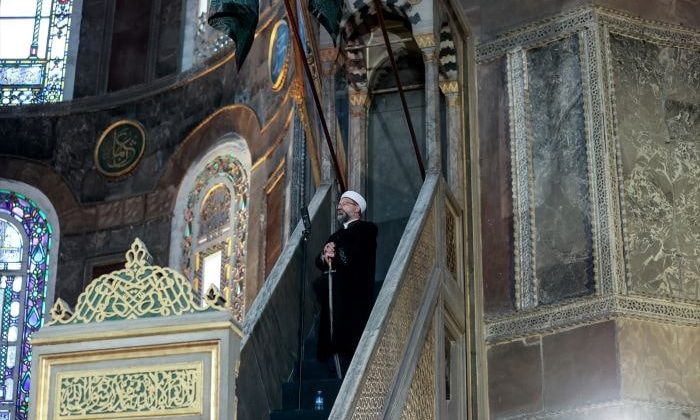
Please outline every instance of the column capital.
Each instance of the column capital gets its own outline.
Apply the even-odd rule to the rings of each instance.
[[[335,69],[335,59],[337,55],[337,49],[328,47],[330,48],[324,48],[319,50],[319,54],[320,58],[322,71],[324,76],[328,76],[334,73]]]
[[[365,109],[368,101],[368,92],[363,90],[361,91],[350,89],[349,99],[350,103],[353,108],[360,108]]]
[[[330,62],[334,61],[338,53],[338,52],[337,48],[331,47],[326,47],[328,48],[323,48],[319,50],[319,52],[320,60],[325,63],[326,62]]]
[[[455,80],[444,80],[439,82],[439,85],[440,89],[444,95],[448,96],[449,95],[455,94],[459,94],[460,91],[458,82]]]
[[[433,35],[432,31],[427,33],[423,33],[414,35],[415,40],[420,49],[433,48],[436,46],[434,33]]]

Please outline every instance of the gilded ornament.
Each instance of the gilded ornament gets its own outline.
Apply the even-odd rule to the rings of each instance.
[[[435,38],[433,33],[424,33],[420,34],[414,35],[414,38],[418,46],[422,49],[436,46]]]
[[[54,392],[54,419],[105,419],[112,418],[157,416],[161,417],[190,414],[195,415],[203,413],[203,362],[193,363],[146,366],[118,369],[113,368],[89,371],[69,372],[59,372],[56,376],[57,385]]]
[[[119,178],[130,174],[136,167],[144,154],[146,143],[145,131],[142,125],[136,121],[128,120],[122,120],[108,126],[99,139],[95,147],[93,157],[96,169],[103,175],[110,178]]]
[[[439,84],[440,89],[444,95],[452,94],[456,94],[459,93],[459,85],[457,81],[455,80],[448,80],[444,81],[440,81]]]
[[[269,73],[273,91],[277,91],[281,89],[285,81],[289,66],[289,55],[290,35],[289,26],[285,20],[280,20],[273,28],[268,49],[268,57]]]
[[[365,107],[367,103],[368,95],[366,92],[351,92],[350,96],[349,94],[349,99],[352,106],[357,107]]]
[[[64,301],[58,300],[51,310],[52,320],[49,324],[73,324],[176,315],[213,310],[224,310],[229,308],[214,302],[203,307],[195,302],[199,301],[190,284],[184,276],[170,268],[151,265],[152,258],[142,241],[136,238],[126,256],[125,269],[115,271],[101,276],[94,280],[79,297],[74,313],[70,315],[70,310]]]

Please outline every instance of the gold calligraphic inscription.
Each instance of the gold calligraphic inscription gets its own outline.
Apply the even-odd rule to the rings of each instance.
[[[96,168],[104,175],[110,177],[120,177],[129,173],[136,167],[144,153],[145,147],[145,133],[143,127],[137,121],[123,120],[110,125],[103,133],[97,143],[94,153],[94,160]]]
[[[219,416],[217,411],[220,406],[221,386],[221,347],[218,339],[194,342],[162,344],[139,347],[124,347],[94,350],[88,350],[51,354],[40,354],[33,362],[36,367],[36,375],[32,377],[32,387],[36,387],[36,400],[32,406],[37,419],[58,418],[61,395],[56,389],[61,389],[59,375],[63,373],[64,377],[118,375],[131,379],[130,374],[147,372],[151,374],[165,370],[188,370],[202,363],[203,368],[196,367],[203,373],[194,375],[200,385],[196,389],[200,395],[210,397],[202,399],[201,408],[196,412],[211,411],[207,419],[218,420]],[[222,325],[196,324],[199,330],[219,330],[231,327],[230,321]],[[112,418],[151,418],[155,415],[148,415],[123,413]],[[160,418],[175,418],[171,410]],[[81,418],[101,418],[95,414],[90,414]],[[182,331],[165,332],[162,327],[158,333],[178,333]],[[73,420],[80,418],[77,414],[67,417]],[[67,400],[76,401],[76,397],[66,396]],[[108,363],[124,367],[106,367]],[[174,357],[181,360],[168,363]],[[179,388],[171,388],[172,390],[179,393]],[[123,332],[128,334],[130,329],[126,328]],[[79,410],[70,408],[73,413]],[[78,341],[85,342],[85,337]],[[203,413],[198,418],[204,418]]]
[[[152,416],[165,417],[187,414],[203,414],[203,366],[202,361],[184,364],[164,365],[117,369],[105,369],[83,372],[62,372],[57,374],[54,400],[56,402],[54,419],[99,419]]]
[[[99,322],[111,320],[144,318],[175,315],[212,310],[227,310],[213,303],[200,307],[198,297],[192,290],[192,286],[183,275],[169,268],[151,265],[152,258],[142,241],[136,238],[126,256],[125,269],[115,271],[101,276],[94,280],[79,297],[74,313],[69,316],[70,310],[65,302],[59,299],[51,310],[52,320],[49,324],[70,324]]]

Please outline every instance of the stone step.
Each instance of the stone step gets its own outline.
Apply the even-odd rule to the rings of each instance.
[[[301,390],[301,409],[313,409],[317,391],[322,391],[325,407],[332,407],[343,380],[335,379],[324,379],[320,380],[303,380]],[[296,409],[298,405],[298,382],[290,382],[283,384],[283,409]]]
[[[274,411],[270,413],[270,420],[327,420],[330,413],[330,407],[327,407],[326,409],[318,411],[312,410],[282,410]]]

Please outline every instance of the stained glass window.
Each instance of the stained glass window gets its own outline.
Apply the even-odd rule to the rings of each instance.
[[[62,101],[64,92],[64,82],[73,0],[0,0],[0,105],[4,106]]]
[[[28,418],[30,379],[30,368],[32,357],[29,336],[41,327],[46,304],[49,252],[52,245],[52,229],[44,212],[32,201],[20,194],[0,189],[0,370],[0,419],[24,420]]]
[[[248,176],[242,164],[234,155],[215,156],[196,176],[193,188],[187,196],[187,204],[184,212],[185,230],[182,242],[182,271],[188,278],[193,279],[194,288],[203,296],[209,284],[216,283],[216,271],[220,273],[218,284],[221,290],[228,289],[230,293],[234,315],[238,322],[242,322],[245,309],[245,267],[248,213]]]

